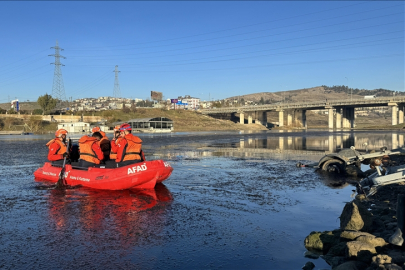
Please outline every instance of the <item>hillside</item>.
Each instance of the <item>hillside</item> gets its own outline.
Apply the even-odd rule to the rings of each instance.
[[[331,87],[325,86],[320,86],[316,87],[308,88],[296,90],[291,90],[276,92],[265,92],[250,94],[246,95],[234,96],[227,98],[230,100],[241,100],[242,98],[246,101],[252,101],[258,103],[263,97],[264,103],[287,102],[308,102],[324,100],[328,99],[329,100],[353,99],[362,98],[367,95],[387,96],[400,95],[404,95],[404,93],[383,89],[368,90],[364,89],[354,89],[348,88],[344,86],[335,86]]]
[[[263,92],[230,97],[226,100],[239,100],[252,101],[258,104],[262,98],[265,104],[280,102],[306,102],[330,100],[348,99],[352,97],[353,99],[362,98],[367,95],[387,96],[400,95],[405,95],[405,93],[392,91],[385,89],[376,89],[372,90],[362,89],[354,89],[343,86],[334,86],[330,87],[325,85],[316,87],[294,90],[290,90],[275,92]],[[20,102],[20,110],[24,110],[31,111],[37,109],[41,109],[37,102]],[[10,110],[10,103],[0,103],[0,109],[6,110]]]

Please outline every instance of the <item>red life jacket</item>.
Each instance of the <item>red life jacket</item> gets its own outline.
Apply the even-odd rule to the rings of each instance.
[[[60,147],[57,153],[55,154],[62,155],[67,152],[67,147],[59,138],[55,138],[51,140],[45,145],[50,149],[50,146],[55,142],[57,142]]]
[[[123,154],[123,160],[121,161],[136,160],[141,160],[141,153],[142,141],[139,137],[135,136],[130,133],[130,134],[125,135],[124,139],[125,138],[127,142],[126,148],[124,153]]]
[[[100,164],[100,161],[95,153],[92,148],[92,145],[98,141],[95,137],[91,137],[86,135],[79,139],[80,157],[80,159],[96,164]]]

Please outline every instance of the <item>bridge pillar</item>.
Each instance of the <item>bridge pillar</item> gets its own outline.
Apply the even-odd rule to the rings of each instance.
[[[395,105],[393,106],[392,107],[392,125],[397,125],[398,121],[397,116],[398,111],[398,107],[399,106]]]
[[[337,135],[336,138],[336,147],[343,148],[342,137],[342,135]]]
[[[293,113],[293,124],[295,127],[299,127],[300,125],[299,126],[298,114],[298,110],[294,110]]]
[[[284,150],[284,137],[279,137],[279,148],[280,150]]]
[[[334,153],[336,149],[334,146],[334,139],[333,135],[329,135],[328,138],[328,149],[330,153]]]
[[[403,124],[404,122],[404,104],[400,104],[399,106],[398,115],[398,124]]]
[[[392,149],[398,148],[399,147],[398,136],[398,135],[393,133],[392,136]]]
[[[338,129],[342,128],[342,117],[341,108],[336,108],[336,128]]]
[[[248,118],[248,124],[252,124],[253,123],[252,118],[252,117],[249,113]]]
[[[334,121],[333,108],[328,108],[328,127],[329,129],[333,129],[334,125]]]
[[[240,113],[239,116],[240,120],[240,124],[244,124],[244,113]]]
[[[267,126],[267,112],[265,111],[258,114],[261,114],[261,124],[265,126],[266,128]]]
[[[262,112],[264,111],[256,111],[255,114],[255,122],[256,124],[260,124],[266,127],[267,127],[267,113],[266,111]]]
[[[351,116],[350,109],[352,108],[344,107],[343,108],[343,115],[342,124],[343,128],[349,128],[351,127],[351,123],[350,118],[351,120],[350,114]]]
[[[285,111],[281,110],[279,112],[279,127],[283,127],[284,125],[284,112]]]
[[[348,120],[349,118],[349,124],[350,128],[354,128],[355,126],[355,108],[353,107],[349,108],[348,109],[349,113],[348,117],[349,115]]]
[[[292,126],[292,119],[293,119],[292,115],[292,111],[288,111],[287,114],[287,126]]]
[[[307,129],[306,113],[306,110],[302,110],[302,124],[305,129]]]

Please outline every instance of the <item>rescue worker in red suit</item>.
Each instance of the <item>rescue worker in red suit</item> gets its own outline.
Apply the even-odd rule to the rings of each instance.
[[[141,148],[142,146],[142,141],[139,137],[135,136],[131,133],[132,129],[130,125],[125,123],[120,126],[120,135],[121,139],[118,144],[118,148],[116,161],[117,167],[120,167],[135,163],[144,161],[144,155]]]
[[[68,133],[67,130],[63,129],[58,129],[55,133],[55,138],[48,142],[46,145],[49,149],[48,156],[48,160],[54,165],[63,165],[64,157],[68,157],[69,155],[67,149],[67,142],[66,137]]]
[[[118,126],[115,126],[113,130],[114,130],[114,136],[111,142],[111,146],[110,159],[115,161],[117,157],[118,148],[118,144],[121,139],[122,139],[120,136],[120,130],[119,132],[120,125],[116,125]]]
[[[99,165],[102,161],[104,157],[103,153],[98,143],[98,142],[102,137],[102,135],[98,132],[94,132],[92,136],[85,135],[79,139],[80,158],[79,165],[81,167],[95,167]]]
[[[100,133],[102,137],[98,142],[99,145],[102,151],[104,156],[103,161],[109,160],[110,158],[110,152],[111,148],[110,146],[110,142],[105,132],[101,131],[100,127],[97,126],[92,129],[92,133],[98,132]]]

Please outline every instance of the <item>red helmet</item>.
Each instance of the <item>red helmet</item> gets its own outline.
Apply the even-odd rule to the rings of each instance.
[[[100,132],[101,131],[100,127],[96,126],[97,127],[93,127],[92,132],[92,133],[96,132]]]
[[[113,132],[119,131],[120,127],[120,125],[116,125],[113,130],[115,131]]]
[[[60,137],[64,134],[67,135],[68,131],[64,129],[58,129],[55,133],[55,137]]]
[[[121,125],[119,129],[120,131],[131,130],[132,130],[131,126],[127,123],[125,123]]]

